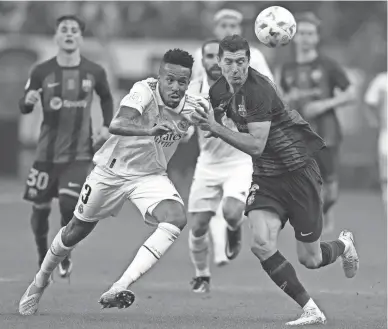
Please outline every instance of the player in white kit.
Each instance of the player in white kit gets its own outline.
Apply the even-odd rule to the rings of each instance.
[[[224,37],[242,33],[242,28],[241,24],[243,20],[243,16],[239,11],[231,9],[220,9],[214,16],[214,28],[213,33],[215,38],[219,41],[223,39]],[[226,237],[224,233],[226,228],[226,222],[223,217],[222,206],[221,204],[216,213],[210,222],[210,231],[212,236],[214,260],[216,264],[220,265],[225,264],[228,260],[225,254]],[[273,81],[273,76],[264,56],[258,48],[251,47],[251,55],[250,66]],[[194,80],[206,78],[206,72],[202,63],[202,47],[197,49],[194,55],[195,63],[194,61],[192,79]]]
[[[375,77],[371,82],[365,94],[365,103],[371,107],[372,116],[370,117],[379,129],[378,152],[378,157],[380,177],[380,182],[383,200],[386,214],[387,214],[387,153],[388,149],[387,116],[387,87],[388,89],[387,80],[387,72],[382,72]]]
[[[164,56],[160,68],[158,79],[149,78],[135,84],[128,95],[123,98],[118,111],[112,121],[109,130],[112,135],[96,154],[94,160],[96,166],[86,180],[72,219],[67,226],[61,229],[54,239],[38,273],[23,295],[19,304],[19,312],[23,315],[31,315],[37,311],[40,298],[50,281],[50,275],[64,257],[82,240],[91,232],[99,220],[116,215],[127,200],[132,201],[140,211],[147,223],[158,225],[156,229],[140,248],[132,262],[119,280],[115,282],[109,290],[101,296],[100,302],[103,307],[111,307],[126,308],[134,302],[134,294],[127,288],[151,268],[169,248],[179,236],[187,221],[182,200],[166,173],[167,164],[175,151],[180,140],[195,117],[194,108],[199,97],[192,97],[186,94],[192,72],[193,58],[189,53],[178,49],[168,51]]]
[[[200,149],[190,193],[188,204],[188,210],[191,216],[192,228],[189,234],[189,246],[191,259],[195,268],[195,276],[192,282],[192,290],[199,293],[208,292],[210,288],[210,245],[209,230],[212,236],[214,257],[216,265],[223,265],[237,256],[241,248],[241,227],[246,199],[251,182],[253,167],[251,157],[217,138],[206,138],[203,130],[197,129]],[[209,89],[221,75],[221,71],[217,63],[219,44],[218,40],[214,39],[205,42],[202,47],[202,56],[201,61],[206,75],[191,82],[188,90],[192,93],[207,98]],[[225,116],[225,125],[236,131],[237,129],[232,121]],[[190,127],[192,133],[194,127]],[[216,217],[212,218],[217,213]]]

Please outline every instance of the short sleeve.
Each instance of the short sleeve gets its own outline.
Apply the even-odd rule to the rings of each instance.
[[[151,91],[145,86],[139,83],[136,83],[132,88],[128,94],[122,99],[120,103],[120,107],[124,106],[137,109],[140,113],[144,113],[143,112],[152,99]]]
[[[42,81],[40,72],[40,68],[41,67],[37,66],[33,68],[30,74],[25,86],[25,93],[26,93],[31,90],[37,90],[41,88],[42,88]]]
[[[262,86],[258,85],[258,90],[255,92],[250,92],[248,95],[253,98],[247,100],[246,104],[247,110],[247,114],[246,119],[247,123],[258,122],[272,121],[272,105],[274,97],[276,97],[276,93],[272,87],[270,87],[267,83]]]
[[[381,89],[386,87],[384,76],[380,75],[379,75],[373,79],[368,88],[365,94],[365,103],[372,106],[377,106],[380,102],[380,97]]]
[[[330,61],[329,66],[329,74],[331,83],[334,89],[335,88],[339,88],[342,90],[346,90],[350,84],[350,82],[345,71],[344,70],[340,65],[333,61]]]

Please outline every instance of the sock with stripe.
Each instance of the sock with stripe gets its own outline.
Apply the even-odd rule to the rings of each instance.
[[[160,223],[154,232],[139,249],[135,257],[127,269],[123,274],[119,280],[114,283],[115,286],[119,286],[126,289],[133,283],[154,266],[157,262],[166,252],[178,237],[181,232],[179,228],[172,224],[166,223]]]
[[[294,300],[302,307],[306,305],[310,299],[310,297],[298,279],[295,269],[293,267],[284,257],[278,250],[276,253],[267,259],[261,262],[263,268],[267,273],[276,285],[281,289]]]

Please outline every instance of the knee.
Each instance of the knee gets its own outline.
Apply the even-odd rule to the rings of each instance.
[[[223,206],[223,215],[224,217],[227,222],[236,222],[241,220],[244,209],[244,203],[240,201],[235,199],[228,198],[224,201]]]
[[[252,243],[251,248],[252,253],[261,261],[265,260],[273,254],[277,249],[276,241],[272,241],[269,237],[270,236],[262,236],[259,234],[254,234]]]
[[[201,236],[207,232],[209,228],[209,224],[211,219],[214,214],[215,213],[209,212],[197,212],[191,214],[192,230],[194,236]]]
[[[310,255],[298,255],[298,259],[300,263],[308,269],[315,269],[319,268],[322,262],[322,256],[320,255],[312,255],[308,254]]]
[[[187,219],[184,207],[181,203],[173,200],[165,200],[155,208],[155,210],[153,213],[159,223],[169,223],[177,227],[182,231],[187,223]]]

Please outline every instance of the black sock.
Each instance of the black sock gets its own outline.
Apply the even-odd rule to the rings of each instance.
[[[323,267],[333,263],[337,260],[338,257],[342,255],[345,249],[345,246],[343,242],[339,240],[335,240],[337,241],[325,242],[321,242],[320,245],[322,253],[322,262],[319,267]]]
[[[302,307],[304,307],[310,298],[309,294],[306,291],[298,279],[294,268],[284,257],[278,250],[277,252],[266,260],[261,263],[263,268],[275,283],[279,287]]]
[[[48,250],[47,235],[48,235],[49,225],[48,219],[51,209],[49,208],[39,208],[33,207],[31,218],[31,225],[34,235],[37,248],[39,261],[39,265],[41,264]]]

